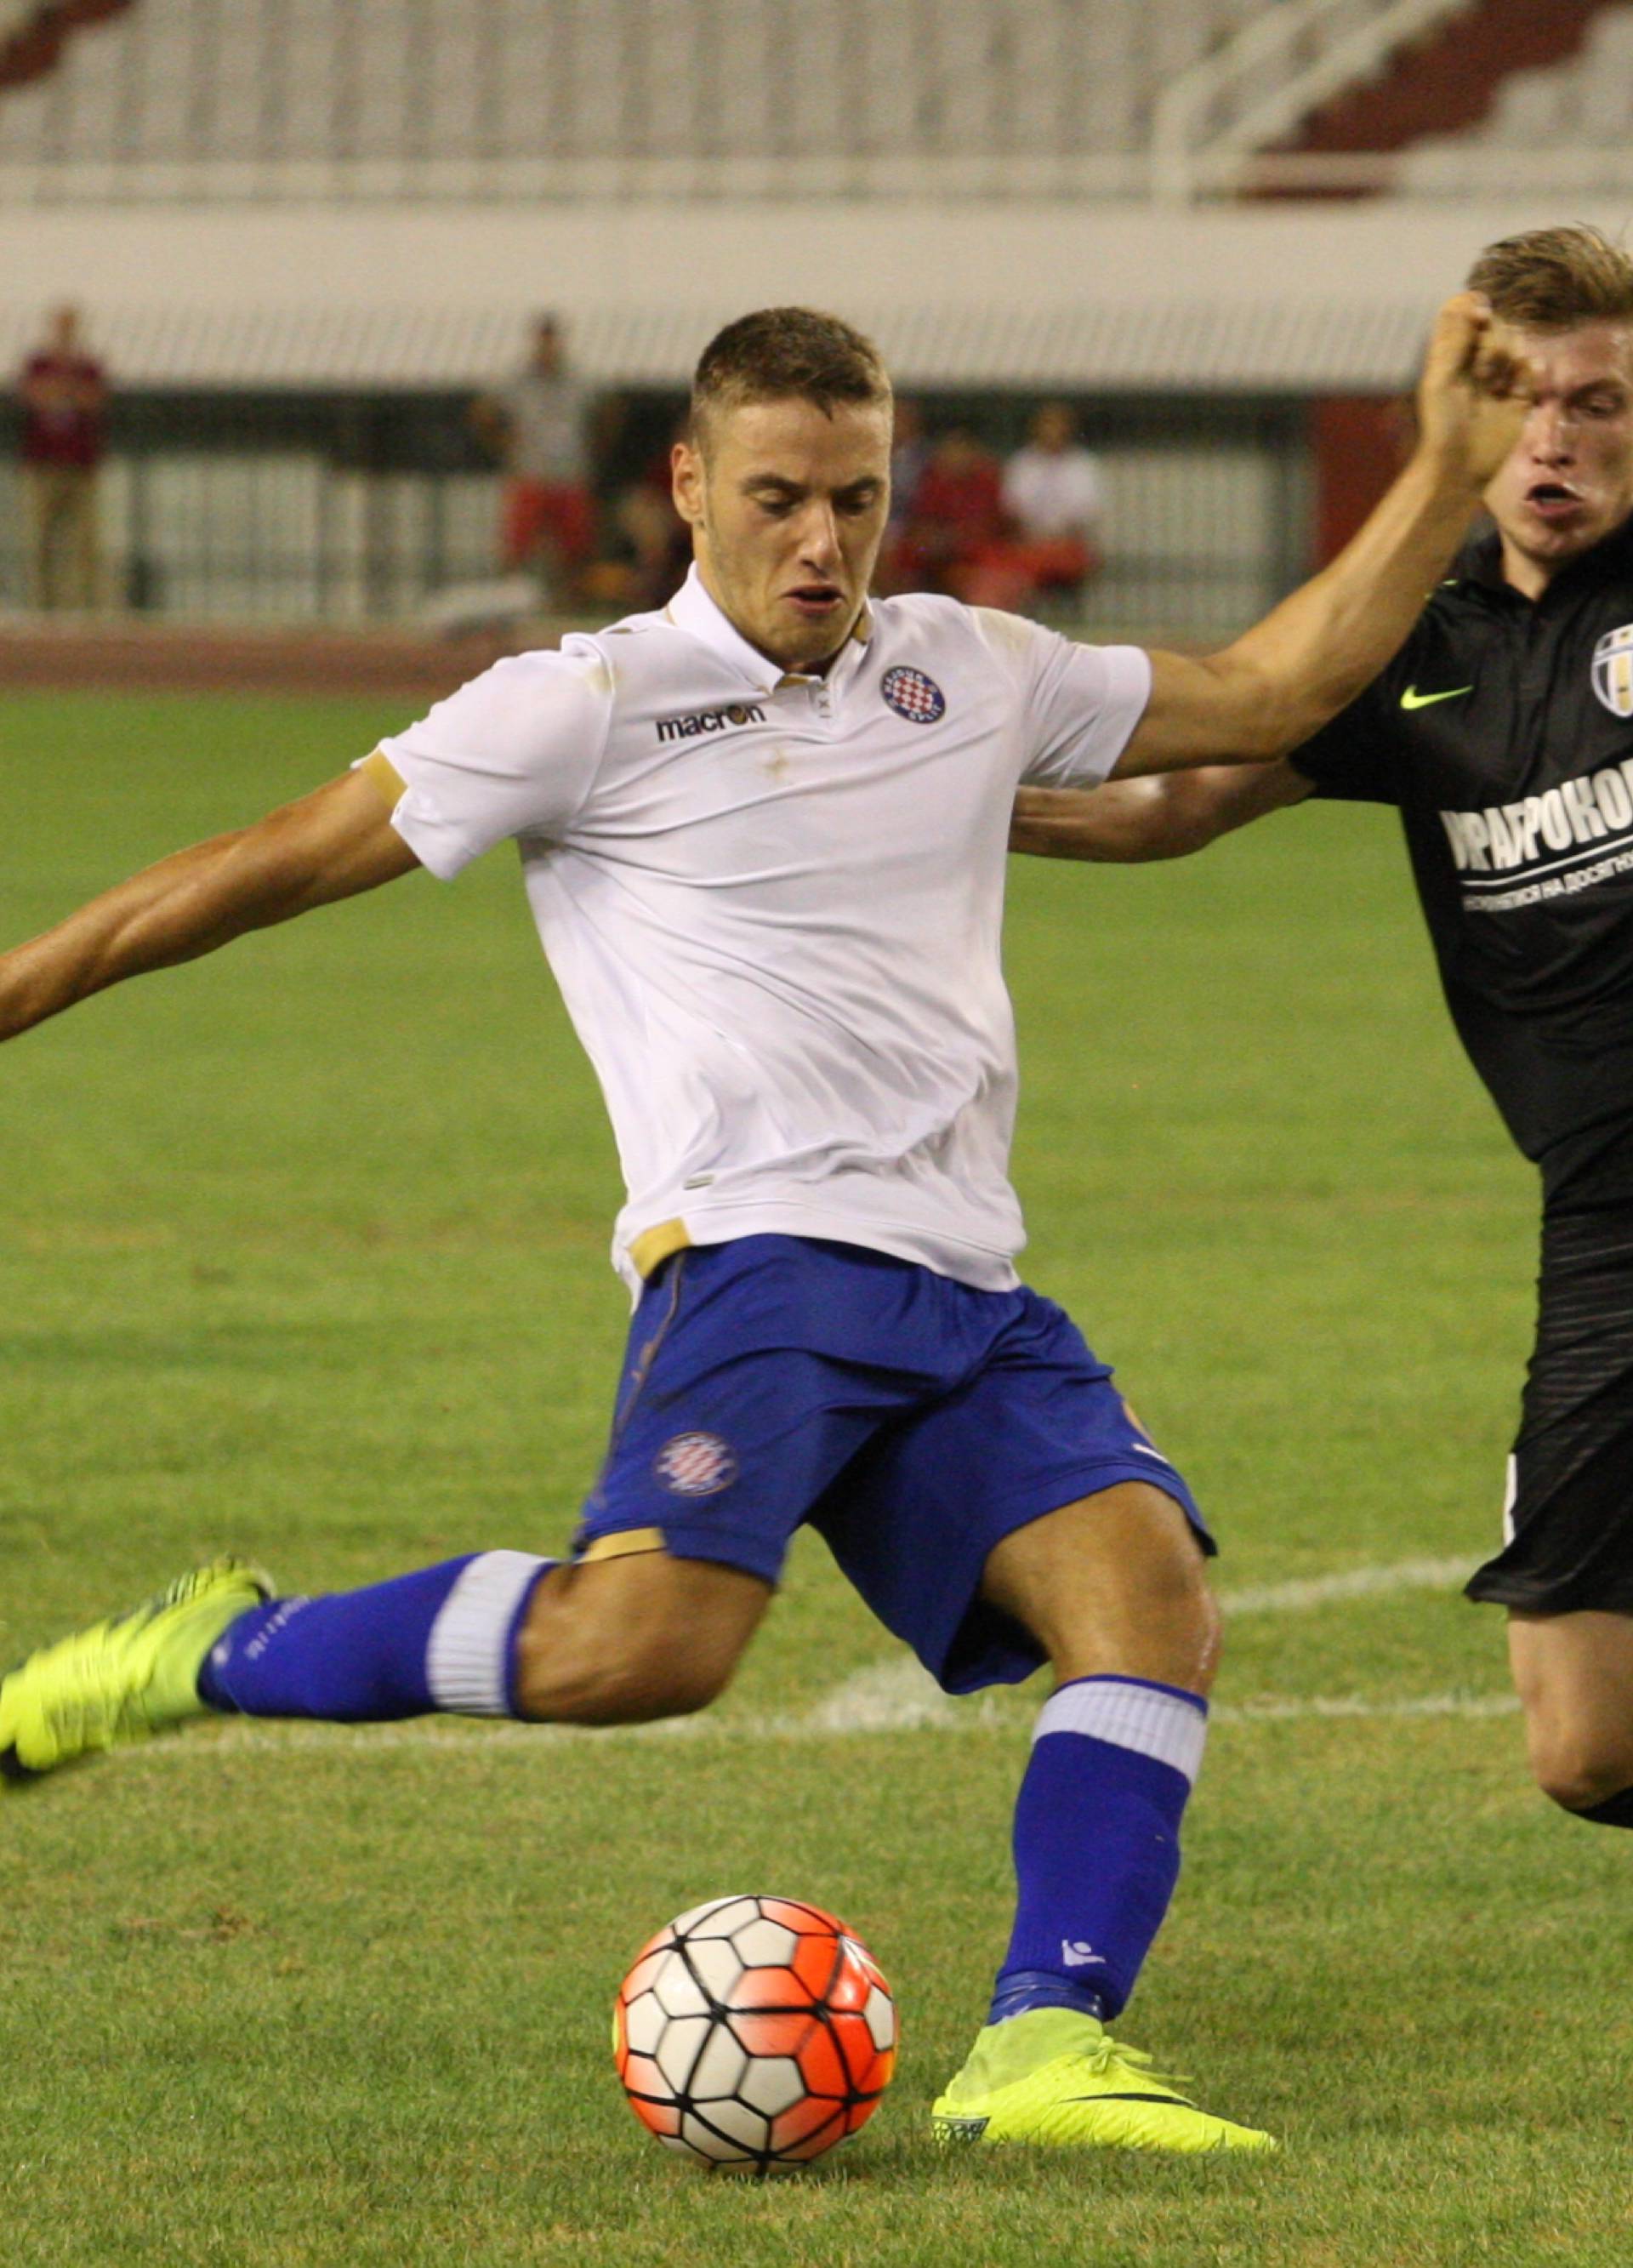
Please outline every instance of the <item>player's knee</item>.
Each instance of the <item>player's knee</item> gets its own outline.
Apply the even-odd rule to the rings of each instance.
[[[1114,1583],[1097,1584],[1076,1595],[1070,1604],[1041,1617],[1037,1627],[1057,1677],[1063,1680],[1119,1670],[1208,1693],[1217,1675],[1223,1639],[1218,1602],[1207,1579],[1203,1557],[1188,1533],[1162,1537],[1117,1572]]]
[[[1163,1535],[1141,1558],[1136,1577],[1137,1609],[1152,1626],[1166,1629],[1212,1660],[1217,1660],[1222,1636],[1222,1619],[1217,1599],[1208,1580],[1205,1561],[1190,1531],[1174,1530]]]
[[[1621,1739],[1607,1741],[1569,1729],[1531,1738],[1532,1772],[1540,1789],[1555,1803],[1571,1813],[1590,1814],[1633,1789],[1633,1745]]]
[[[1122,1484],[1014,1532],[989,1557],[982,1594],[1033,1634],[1062,1682],[1089,1676],[1141,1676],[1206,1693],[1218,1668],[1221,1623],[1195,1532],[1175,1500],[1144,1484]]]
[[[1151,1557],[1146,1579],[1153,1602],[1180,1617],[1190,1620],[1197,1628],[1217,1631],[1221,1619],[1217,1598],[1207,1578],[1205,1558],[1189,1531],[1165,1537],[1164,1548]]]
[[[1223,1645],[1223,1619],[1217,1598],[1208,1580],[1200,1554],[1191,1552],[1186,1564],[1175,1566],[1167,1588],[1165,1626],[1174,1633],[1176,1642],[1188,1666],[1182,1681],[1191,1690],[1205,1694],[1210,1691],[1218,1670]]]

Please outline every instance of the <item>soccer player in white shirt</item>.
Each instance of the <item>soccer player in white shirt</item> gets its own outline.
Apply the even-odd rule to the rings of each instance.
[[[1015,788],[1279,755],[1359,690],[1402,638],[1519,429],[1526,374],[1467,297],[1440,316],[1421,390],[1423,437],[1413,462],[1342,558],[1223,653],[1200,658],[1076,647],[1025,622],[930,597],[867,599],[888,504],[890,382],[872,345],[836,319],[785,308],[742,318],[704,350],[673,481],[696,565],[669,608],[498,665],[337,781],[261,822],[164,861],[0,960],[0,1038],[11,1037],[97,990],[424,866],[441,876],[511,837],[547,953],[607,1099],[629,1184],[614,1256],[638,1301],[610,1449],[567,1562],[489,1549],[353,1594],[281,1600],[241,1562],[215,1562],[139,1609],[40,1652],[0,1683],[0,1788],[11,1793],[74,1757],[213,1710],[359,1721],[446,1709],[590,1725],[695,1711],[722,1690],[765,1610],[792,1530],[814,1524],[866,1600],[953,1692],[1053,1668],[1017,1808],[1018,1916],[986,2027],[934,2110],[944,2138],[1195,2150],[1271,2147],[1269,2136],[1199,2110],[1110,2035],[1175,1886],[1180,1820],[1200,1762],[1218,1624],[1202,1565],[1212,1545],[1182,1478],[1141,1432],[1068,1318],[1018,1282],[1020,1213],[1006,1177],[1016,1070],[998,950],[1006,834]]]

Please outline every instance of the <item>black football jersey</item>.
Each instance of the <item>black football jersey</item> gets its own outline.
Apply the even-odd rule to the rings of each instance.
[[[1540,602],[1530,601],[1503,581],[1496,533],[1470,543],[1390,667],[1291,760],[1322,795],[1398,806],[1447,1002],[1462,1041],[1520,1148],[1541,1165],[1548,1193],[1590,1202],[1633,1193],[1633,521],[1559,574]]]

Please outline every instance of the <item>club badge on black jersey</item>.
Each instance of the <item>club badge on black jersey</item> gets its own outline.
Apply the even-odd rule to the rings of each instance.
[[[1633,718],[1633,623],[1616,628],[1601,637],[1594,648],[1592,663],[1592,681],[1597,699],[1615,716],[1624,719]]]

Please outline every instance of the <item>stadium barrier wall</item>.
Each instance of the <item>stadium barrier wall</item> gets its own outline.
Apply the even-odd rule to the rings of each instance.
[[[474,446],[464,416],[467,395],[439,393],[262,394],[237,390],[128,393],[115,399],[111,453],[100,489],[104,608],[163,621],[364,625],[430,620],[451,593],[496,578],[500,480]],[[1312,551],[1311,479],[1305,405],[1280,399],[1076,396],[1085,439],[1100,459],[1107,494],[1106,571],[1090,589],[1080,619],[1097,635],[1209,640],[1227,637],[1258,615],[1307,571]],[[967,423],[999,452],[1019,443],[1033,395],[934,394],[921,399],[931,428]],[[26,598],[23,519],[14,495],[14,450],[0,447],[0,605],[20,610]],[[681,409],[680,394],[625,397],[644,431],[666,434]]]
[[[1491,238],[1562,215],[1519,198],[1504,207],[1181,213],[1041,203],[955,209],[800,203],[684,209],[661,204],[400,210],[20,209],[0,202],[0,364],[15,368],[53,301],[77,299],[117,385],[114,451],[105,495],[109,600],[158,617],[368,623],[411,618],[437,590],[492,572],[496,477],[463,437],[463,401],[516,360],[529,313],[548,304],[566,316],[573,360],[595,387],[674,400],[698,348],[719,320],[792,292],[873,328],[907,390],[1014,421],[1024,401],[1061,392],[1078,401],[1109,474],[1111,564],[1088,609],[1096,633],[1215,639],[1251,618],[1311,563],[1315,474],[1306,435],[1312,406],[1331,396],[1387,396],[1409,382],[1431,307]],[[0,604],[21,599],[21,528],[0,433]],[[1333,525],[1335,465],[1328,452],[1320,475],[1324,524]]]

